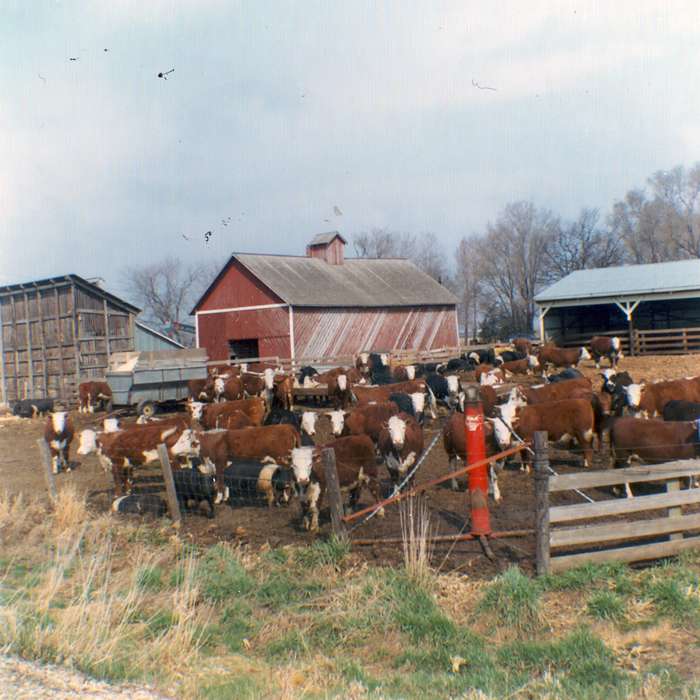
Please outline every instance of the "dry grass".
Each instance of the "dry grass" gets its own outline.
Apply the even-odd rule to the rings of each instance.
[[[399,509],[404,560],[404,566],[410,578],[421,584],[427,583],[432,576],[430,565],[434,544],[431,539],[434,534],[434,529],[430,520],[430,511],[425,500],[419,497],[411,497],[399,503]]]

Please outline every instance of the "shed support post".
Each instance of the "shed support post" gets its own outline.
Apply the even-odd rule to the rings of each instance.
[[[633,313],[642,300],[636,300],[635,302],[627,301],[621,302],[615,301],[615,303],[618,307],[625,315],[628,322],[629,348],[629,354],[634,357],[635,353],[635,341],[634,332]]]
[[[545,317],[551,307],[545,306],[540,307],[539,319],[539,331],[540,341],[543,346],[546,342],[544,322]]]

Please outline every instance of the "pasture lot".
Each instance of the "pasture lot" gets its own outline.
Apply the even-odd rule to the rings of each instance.
[[[589,567],[537,580],[530,578],[534,542],[528,538],[494,542],[494,550],[504,564],[518,564],[500,576],[474,543],[436,546],[430,556],[431,567],[406,568],[401,545],[351,549],[327,537],[327,523],[317,539],[298,529],[298,507],[268,509],[261,505],[219,506],[215,521],[199,515],[187,516],[179,534],[168,523],[109,515],[112,483],[92,455],[58,480],[59,502],[49,509],[35,446],[44,422],[3,420],[0,430],[0,541],[0,648],[23,656],[66,664],[108,680],[148,681],[164,694],[188,698],[362,698],[451,697],[654,698],[700,698],[700,554],[691,551],[673,563],[635,569],[620,565]],[[509,470],[500,478],[503,502],[491,507],[493,530],[532,527],[532,477]],[[467,511],[466,494],[436,488],[428,497],[432,527],[442,535],[461,531]],[[624,359],[622,366],[638,378],[671,378],[700,373],[700,357]],[[390,507],[385,520],[375,518],[352,533],[359,538],[400,535],[398,508]],[[418,482],[446,473],[447,461],[440,442],[419,473]],[[552,465],[561,472],[579,469],[579,457],[555,451]],[[143,472],[140,487],[147,488],[158,472]],[[77,416],[78,427],[86,425],[90,417]]]

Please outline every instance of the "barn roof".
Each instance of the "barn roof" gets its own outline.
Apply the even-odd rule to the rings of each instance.
[[[604,303],[606,299],[637,298],[672,296],[691,296],[700,295],[700,259],[580,270],[573,272],[536,295],[535,301],[541,305],[567,301],[581,301],[589,299],[591,303]]]
[[[330,232],[320,233],[315,236],[308,245],[313,246],[328,244],[337,237],[345,244],[348,243],[338,231],[332,231]]]
[[[321,259],[301,256],[290,256],[255,254],[234,254],[209,288],[196,304],[194,312],[221,278],[223,273],[235,259],[249,271],[285,303],[295,306],[316,307],[361,307],[455,305],[458,301],[452,293],[409,261],[404,259],[346,259],[342,265],[331,265]]]
[[[4,296],[12,294],[19,291],[34,291],[41,288],[49,288],[72,283],[89,290],[105,298],[115,305],[124,309],[129,312],[138,314],[141,309],[112,294],[98,285],[91,282],[75,274],[70,274],[33,281],[0,286],[0,296]]]

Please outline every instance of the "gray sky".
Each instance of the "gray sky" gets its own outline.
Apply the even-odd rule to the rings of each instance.
[[[525,198],[571,218],[585,205],[604,211],[654,171],[700,159],[700,2],[603,2],[376,2],[164,0],[115,0],[111,2],[0,2],[0,284],[72,272],[105,278],[110,289],[120,292],[120,269],[173,254],[188,260],[224,260],[231,250],[300,253],[311,235],[334,227],[347,235],[375,226],[415,232],[435,231],[450,256],[460,237],[482,229],[507,202]],[[156,74],[174,68],[166,82]]]

